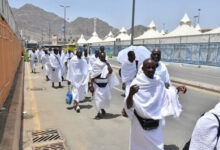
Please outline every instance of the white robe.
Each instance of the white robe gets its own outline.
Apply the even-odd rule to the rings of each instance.
[[[37,60],[38,60],[37,57],[38,57],[36,53],[37,52],[33,53],[31,50],[29,53],[29,58],[31,69],[32,70],[36,68]]]
[[[138,73],[136,78],[132,81],[131,86],[135,84],[139,86],[139,90],[133,97],[133,104],[132,108],[128,109],[125,101],[125,109],[131,121],[130,150],[163,150],[163,130],[162,119],[167,116],[173,115],[175,118],[179,117],[182,110],[182,108],[178,100],[177,91],[175,87],[171,87],[168,89],[165,88],[164,84],[160,78],[160,77],[156,76],[152,79],[148,78],[143,72],[139,74]],[[152,119],[159,120],[159,126],[157,129],[149,130],[144,130],[134,114],[134,108],[138,115],[143,118],[147,118]]]
[[[136,63],[134,60],[131,64],[131,62],[127,60],[127,61],[122,64],[121,69],[121,77],[123,84],[124,82],[126,87],[125,90],[125,95],[127,95],[129,91],[130,85],[132,81],[135,77],[137,73],[137,70]]]
[[[220,120],[220,103],[218,103],[213,109],[206,113],[198,120],[193,131],[189,150],[214,150],[214,147],[217,146],[217,150],[220,150],[220,141],[219,139],[217,144],[217,134],[219,126],[218,120],[217,119],[212,113],[216,114]]]
[[[156,69],[155,75],[158,75],[164,83],[170,83],[168,84],[172,85],[170,80],[169,75],[167,68],[165,64],[161,62],[160,63],[159,61],[158,66]]]
[[[44,66],[46,77],[47,75],[50,79],[51,73],[51,69],[50,62],[50,58],[48,57],[51,57],[47,54],[44,54],[42,57],[42,65]]]
[[[62,70],[61,68],[62,72],[62,76],[66,74],[67,70],[65,64],[65,55],[62,51],[61,55],[59,54],[61,64]]]
[[[94,89],[95,87],[94,95],[94,99],[96,104],[96,108],[98,112],[99,111],[102,109],[108,109],[110,106],[110,101],[112,97],[111,94],[111,88],[120,84],[119,81],[116,76],[114,72],[111,73],[113,74],[109,74],[108,67],[106,64],[106,63],[100,61],[100,59],[97,59],[94,63],[93,65],[91,74],[91,78],[95,78]],[[104,87],[97,87],[99,86],[95,83],[106,83],[108,84]],[[99,77],[102,79],[97,79],[96,77],[100,76],[98,75],[102,75]]]
[[[62,68],[59,56],[55,55],[56,54],[51,54],[49,58],[50,60],[50,64],[53,70],[54,67],[55,69],[55,71],[52,70],[51,73],[51,81],[54,82],[61,82],[62,80],[62,70],[61,70]]]
[[[69,67],[67,73],[67,80],[71,82],[73,88],[72,89],[73,100],[76,100],[77,102],[85,100],[84,99],[84,97],[88,90],[88,66],[86,60],[82,58],[80,59],[76,58],[78,57],[74,57],[70,60],[69,65]]]

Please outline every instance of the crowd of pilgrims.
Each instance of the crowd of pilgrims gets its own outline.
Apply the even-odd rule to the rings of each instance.
[[[130,50],[127,54],[127,61],[122,63],[119,73],[122,83],[122,88],[125,92],[124,107],[122,110],[122,115],[129,118],[131,122],[130,141],[130,150],[164,150],[163,129],[165,125],[165,117],[172,116],[178,119],[182,111],[182,107],[180,103],[178,94],[179,92],[186,93],[187,90],[185,86],[176,87],[171,83],[166,65],[160,61],[161,57],[161,52],[159,49],[155,49],[151,52],[151,56],[141,63],[136,60],[135,52]],[[110,108],[111,94],[111,88],[120,84],[120,82],[110,64],[106,55],[104,46],[101,46],[100,49],[96,49],[94,55],[90,55],[86,50],[82,51],[78,49],[75,52],[69,51],[65,53],[62,49],[53,49],[29,50],[29,60],[32,72],[32,73],[36,73],[36,65],[38,62],[42,63],[42,70],[44,67],[46,80],[52,82],[52,87],[57,88],[62,88],[62,81],[66,78],[69,87],[71,87],[73,102],[76,112],[80,112],[79,102],[84,100],[85,96],[90,91],[96,106],[97,112],[95,119],[100,119],[104,117],[106,113],[106,109]],[[203,148],[207,145],[199,138],[194,137],[188,144],[187,149],[195,150],[199,150],[199,146]],[[213,142],[212,145],[208,144],[209,147],[217,145]],[[60,84],[55,87],[55,83]]]

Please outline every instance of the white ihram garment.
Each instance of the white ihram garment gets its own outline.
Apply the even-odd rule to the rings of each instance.
[[[73,100],[76,100],[77,102],[85,100],[84,99],[84,97],[88,90],[88,66],[86,60],[82,58],[80,59],[76,58],[78,57],[74,57],[70,60],[69,65],[69,67],[67,73],[67,80],[71,82],[73,87],[72,90]]]
[[[31,69],[32,70],[36,68],[36,63],[38,62],[33,61],[37,59],[37,55],[36,52],[34,53],[31,51],[29,54],[29,58]]]
[[[171,80],[170,82],[169,74],[167,68],[165,64],[161,62],[159,62],[158,65],[157,69],[156,67],[155,75],[158,75],[164,83],[169,83],[171,86]]]
[[[62,76],[66,74],[67,70],[66,71],[65,60],[65,53],[62,52],[61,55],[59,55],[62,68],[61,71],[62,69]]]
[[[138,73],[136,78],[132,81],[131,86],[135,84],[139,86],[139,90],[133,97],[133,104],[132,108],[128,109],[125,101],[125,108],[131,122],[130,148],[130,150],[163,150],[163,144],[164,146],[163,137],[163,132],[162,119],[167,116],[173,115],[175,118],[179,117],[182,110],[182,108],[178,100],[177,90],[173,86],[168,89],[165,88],[164,84],[161,79],[157,76],[152,79],[148,78],[143,72],[139,74]],[[159,120],[159,127],[155,129],[151,130],[144,130],[134,114],[134,108],[138,115],[143,118],[147,118],[157,120]]]
[[[94,89],[95,89],[94,94],[94,99],[96,104],[96,108],[98,112],[99,111],[102,109],[106,109],[110,107],[110,101],[112,97],[111,94],[111,88],[120,84],[119,81],[116,76],[114,72],[111,73],[113,74],[109,74],[108,67],[106,64],[106,63],[100,61],[100,59],[98,59],[94,62],[93,67],[91,74],[91,77],[92,79],[95,78]],[[100,87],[95,83],[106,83],[108,84],[104,87]],[[100,76],[98,75],[101,75],[100,78],[97,79],[96,77]]]
[[[47,54],[46,54],[42,56],[42,65],[44,66],[46,77],[47,75],[50,79],[51,73],[51,69],[50,62],[50,58],[48,57],[51,57]]]
[[[49,58],[50,60],[50,64],[53,70],[54,67],[55,69],[55,71],[52,70],[51,73],[51,81],[54,82],[61,82],[62,80],[62,72],[61,68],[62,69],[60,60],[59,56],[55,55],[56,54],[51,54]]]
[[[193,131],[189,150],[214,150],[215,145],[217,149],[218,150],[220,150],[220,142],[219,139],[217,144],[217,134],[219,126],[219,124],[217,118],[212,114],[216,114],[219,118],[220,120],[220,103],[218,103],[213,109],[206,113],[198,120],[195,127]]]
[[[130,85],[132,81],[135,77],[137,73],[136,63],[135,61],[131,62],[130,61],[126,61],[122,64],[121,69],[121,74],[122,82],[125,83],[125,95],[129,95],[128,94],[129,91]]]

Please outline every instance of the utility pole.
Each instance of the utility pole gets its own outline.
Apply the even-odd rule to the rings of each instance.
[[[65,36],[66,32],[65,34],[66,30],[66,8],[69,8],[71,6],[65,6],[61,5],[59,6],[64,8],[64,46],[66,42],[66,34]]]
[[[131,45],[133,45],[134,33],[134,26],[135,12],[135,0],[133,0],[132,13],[132,21],[131,34]]]
[[[49,45],[51,41],[50,40],[51,36],[51,32],[50,23],[48,24],[49,26],[49,30],[48,35]]]
[[[201,9],[199,7],[198,12],[198,25],[200,22],[200,13]]]

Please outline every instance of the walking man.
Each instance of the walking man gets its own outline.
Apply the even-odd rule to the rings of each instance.
[[[104,52],[101,52],[98,59],[94,62],[92,69],[91,78],[91,84],[90,89],[91,93],[94,93],[94,98],[96,105],[97,110],[98,112],[96,116],[95,115],[95,119],[99,119],[103,117],[106,113],[105,109],[111,108],[110,107],[111,93],[110,88],[119,84],[119,82],[116,76],[113,71],[112,67],[110,65],[106,60],[106,56]]]
[[[131,122],[130,146],[130,150],[164,150],[163,134],[163,130],[162,119],[168,116],[173,115],[176,119],[181,114],[182,108],[179,102],[177,93],[180,92],[186,93],[186,87],[182,86],[178,87],[171,86],[167,89],[164,85],[164,83],[159,76],[155,75],[156,67],[156,63],[153,59],[148,59],[143,62],[142,72],[138,74],[131,84],[130,90],[125,102],[125,108]]]
[[[80,112],[80,109],[79,102],[84,100],[86,94],[88,90],[88,65],[86,61],[86,60],[81,58],[82,56],[82,52],[79,50],[77,50],[77,54],[76,52],[77,57],[74,57],[70,60],[67,75],[68,84],[70,85],[70,83],[72,84],[72,88],[73,102],[77,112]]]

